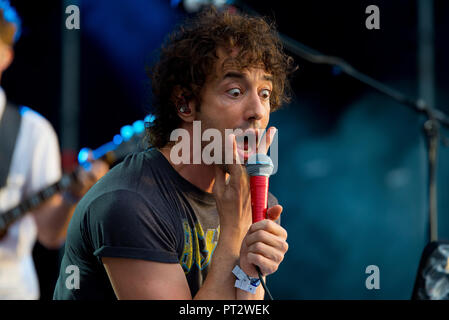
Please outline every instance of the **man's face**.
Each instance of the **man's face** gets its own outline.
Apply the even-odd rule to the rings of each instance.
[[[210,76],[202,90],[202,98],[200,111],[197,115],[197,120],[201,120],[201,128],[203,132],[209,128],[214,128],[219,130],[222,134],[223,139],[225,139],[225,129],[241,129],[248,134],[252,132],[257,135],[257,129],[264,129],[268,126],[270,111],[270,97],[272,89],[272,84],[271,75],[267,74],[262,68],[253,68],[242,70],[238,70],[231,68],[222,67],[222,63],[227,56],[222,49],[217,51],[219,58],[216,64],[216,74]],[[236,139],[240,158],[246,160],[249,155],[256,151],[237,135]],[[222,149],[224,154],[224,141],[222,141]]]

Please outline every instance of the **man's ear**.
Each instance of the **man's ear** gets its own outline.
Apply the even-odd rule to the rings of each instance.
[[[192,122],[195,120],[196,112],[196,104],[193,98],[189,98],[189,92],[185,89],[178,85],[174,87],[172,95],[172,101],[175,106],[178,115],[183,121],[188,122]]]
[[[13,49],[9,46],[2,44],[0,46],[0,73],[2,73],[9,67],[12,62],[14,57],[14,53]]]

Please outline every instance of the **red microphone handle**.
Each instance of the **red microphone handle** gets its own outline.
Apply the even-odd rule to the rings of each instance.
[[[268,202],[268,177],[264,176],[251,176],[250,179],[251,199],[252,213],[252,217],[253,223],[257,222],[261,220],[266,219],[266,215]]]

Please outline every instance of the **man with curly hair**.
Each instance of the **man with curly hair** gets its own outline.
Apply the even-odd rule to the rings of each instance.
[[[270,114],[288,100],[288,85],[287,76],[292,66],[291,59],[284,54],[274,27],[262,19],[209,8],[179,27],[162,47],[159,60],[151,72],[156,120],[149,130],[149,139],[151,146],[147,151],[131,155],[113,169],[83,198],[71,222],[58,282],[53,296],[57,299],[264,299],[263,286],[251,289],[236,286],[236,273],[254,279],[258,276],[256,265],[264,276],[275,273],[288,248],[286,230],[278,223],[282,209],[273,195],[269,194],[267,219],[252,224],[249,181],[245,168],[238,159],[247,160],[249,154],[256,151],[233,134],[226,134],[226,129],[239,130],[245,134],[258,135],[259,129],[267,128]],[[212,128],[222,134],[222,144],[229,143],[232,149],[232,163],[174,163],[172,152],[176,143],[169,138],[174,130],[182,129],[192,137],[197,120],[201,125],[201,134]],[[270,128],[266,145],[260,152],[266,152],[276,129]],[[195,147],[190,144],[190,161],[196,154]],[[203,141],[199,149],[200,155],[205,146]]]

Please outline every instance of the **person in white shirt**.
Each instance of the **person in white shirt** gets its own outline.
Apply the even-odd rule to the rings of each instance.
[[[37,209],[14,222],[9,228],[5,236],[0,239],[0,299],[12,299],[16,300],[39,299],[39,284],[32,256],[32,249],[37,239],[45,248],[56,249],[63,245],[68,224],[75,208],[76,203],[93,184],[109,170],[108,165],[102,161],[94,161],[89,171],[81,170],[78,176],[79,181],[66,195],[56,194]],[[22,112],[20,125],[17,135],[6,181],[6,185],[0,187],[0,214],[16,206],[21,200],[58,181],[62,177],[59,145],[57,136],[51,124],[44,117],[27,108]],[[20,20],[14,8],[10,6],[8,1],[0,0],[0,82],[2,73],[6,70],[13,60],[13,46],[20,33]],[[0,86],[0,121],[4,113],[7,100],[5,93]]]

